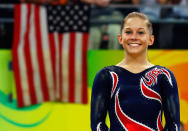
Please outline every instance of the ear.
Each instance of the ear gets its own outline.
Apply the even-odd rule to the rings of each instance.
[[[120,34],[118,34],[118,40],[121,46],[123,44],[122,39],[122,35]]]
[[[149,41],[148,46],[149,46],[153,45],[154,41],[154,35],[151,35],[149,39]]]

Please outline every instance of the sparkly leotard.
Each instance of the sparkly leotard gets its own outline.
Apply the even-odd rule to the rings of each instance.
[[[179,131],[180,120],[179,103],[178,89],[177,88],[176,80],[172,72],[168,69],[161,66],[157,65],[143,71],[139,73],[133,73],[121,67],[117,66],[112,66],[106,67],[99,71],[96,76],[94,81],[92,90],[91,107],[91,125],[92,131]],[[110,123],[110,128],[105,123],[107,112],[109,113]],[[164,112],[164,114],[166,123],[164,127],[162,126],[161,117]]]

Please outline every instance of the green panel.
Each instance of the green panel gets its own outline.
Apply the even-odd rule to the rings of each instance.
[[[4,94],[8,95],[11,91],[12,93],[12,84],[13,74],[11,70],[9,68],[9,64],[11,60],[11,50],[0,50],[0,92],[1,90]]]
[[[115,65],[119,62],[124,58],[124,54],[123,50],[89,50],[88,55],[88,81],[89,87],[92,87],[93,81],[96,74],[99,70],[106,66]]]
[[[117,63],[123,59],[124,53],[123,55],[123,50],[89,50],[88,53],[88,86],[91,87],[95,76],[97,72],[101,69],[106,66],[113,65],[117,64]],[[13,72],[8,69],[8,64],[11,60],[11,50],[0,50],[0,91],[7,95],[12,91],[15,93],[14,89],[11,89],[16,85],[12,84],[14,83],[13,78]],[[15,96],[14,94],[13,96]]]

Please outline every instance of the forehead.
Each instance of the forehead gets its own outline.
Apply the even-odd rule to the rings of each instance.
[[[124,24],[124,28],[123,26],[124,29],[129,28],[134,28],[141,29],[139,28],[147,29],[146,20],[143,19],[138,17],[134,17],[127,19]]]

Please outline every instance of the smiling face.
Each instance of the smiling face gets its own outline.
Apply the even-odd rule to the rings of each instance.
[[[155,36],[151,35],[151,31],[149,29],[147,25],[147,20],[144,19],[139,17],[134,16],[127,19],[125,21],[122,28],[122,33],[118,35],[119,42],[123,47],[126,53],[131,54],[135,54],[146,53],[147,51],[148,46],[152,45],[154,41],[154,37]]]

